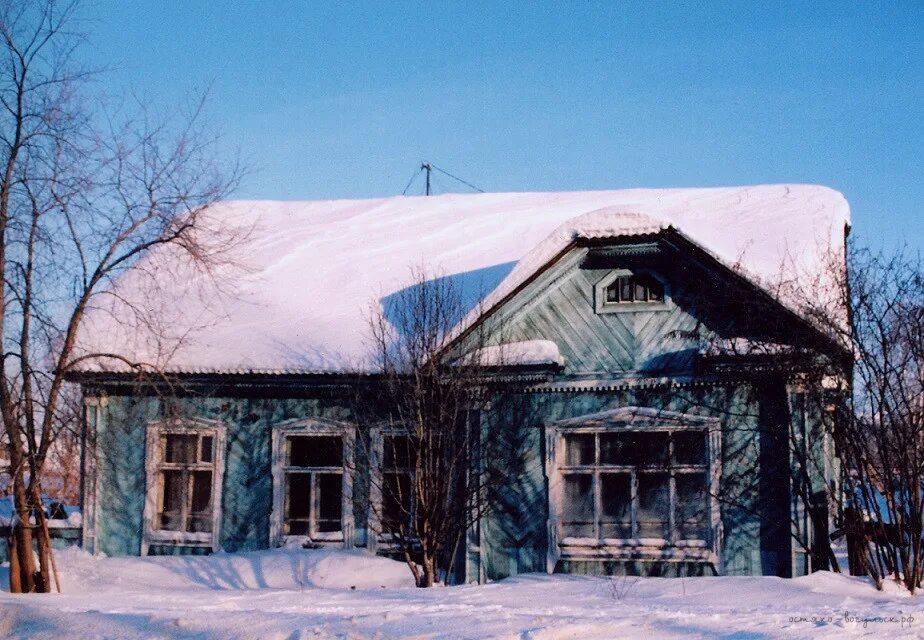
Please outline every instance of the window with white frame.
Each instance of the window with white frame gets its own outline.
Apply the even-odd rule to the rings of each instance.
[[[637,311],[661,311],[669,309],[670,289],[668,283],[661,275],[646,269],[633,270],[617,269],[607,274],[595,285],[594,302],[596,313],[628,312]]]
[[[274,449],[273,477],[274,481],[273,537],[279,545],[287,538],[296,537],[318,542],[343,541],[348,547],[352,542],[352,478],[349,473],[352,456],[352,432],[348,425],[317,420],[279,424],[273,429]]]
[[[560,469],[563,485],[561,534],[563,538],[590,538],[601,541],[639,538],[660,540],[668,544],[694,540],[708,540],[709,516],[708,432],[703,429],[659,429],[650,431],[586,431],[563,434],[564,463]]]
[[[211,546],[216,547],[220,519],[221,487],[223,471],[225,428],[220,423],[196,419],[151,422],[148,427],[147,454],[147,496],[145,504],[146,541],[158,541]]]

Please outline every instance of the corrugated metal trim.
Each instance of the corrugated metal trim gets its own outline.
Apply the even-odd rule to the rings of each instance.
[[[242,375],[269,376],[289,376],[293,375],[318,376],[342,376],[357,375],[362,376],[375,375],[379,372],[373,370],[363,371],[306,369],[296,368],[225,368],[191,367],[187,368],[166,369],[162,370],[146,369],[135,370],[129,369],[102,369],[90,368],[73,370],[72,374],[86,377],[97,376],[127,375],[132,376],[142,375],[167,377],[172,376],[201,375],[219,375],[223,376]]]
[[[617,391],[631,389],[674,388],[685,387],[710,387],[736,385],[747,381],[740,379],[689,377],[660,377],[656,378],[633,378],[602,380],[560,381],[537,384],[527,387],[524,391],[532,393],[580,392]]]

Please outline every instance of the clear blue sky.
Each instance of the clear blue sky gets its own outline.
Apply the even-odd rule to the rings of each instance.
[[[427,159],[489,191],[604,189],[641,186],[700,186],[780,182],[822,183],[842,191],[852,204],[855,233],[870,243],[908,241],[917,251],[924,248],[924,2],[729,3],[485,3],[157,2],[98,1],[83,7],[92,34],[87,59],[112,66],[112,89],[131,88],[165,106],[211,84],[209,117],[253,168],[237,196],[251,198],[308,199],[381,196],[400,193],[421,159]],[[437,176],[436,190],[466,190]]]

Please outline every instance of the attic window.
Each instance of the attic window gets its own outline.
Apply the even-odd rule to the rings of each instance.
[[[618,277],[605,288],[605,304],[660,303],[664,301],[664,286],[654,278],[647,275],[641,274],[639,275],[626,275]]]

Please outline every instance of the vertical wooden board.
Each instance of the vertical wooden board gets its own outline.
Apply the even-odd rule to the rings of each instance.
[[[143,531],[143,516],[145,492],[145,432],[147,421],[157,417],[160,405],[156,399],[117,396],[109,398],[98,433],[99,471],[97,551],[110,556],[139,555]]]

